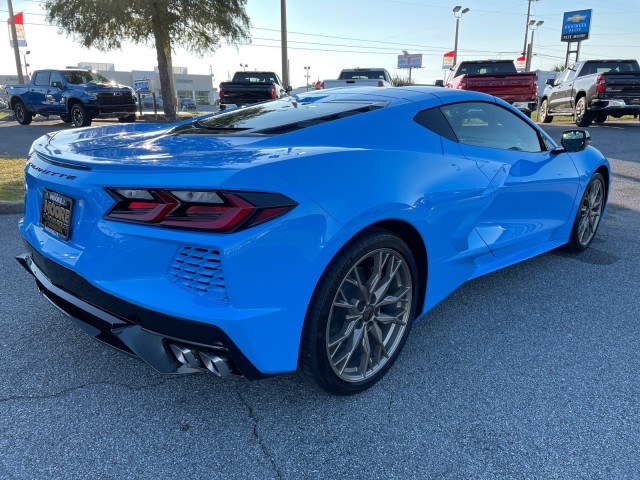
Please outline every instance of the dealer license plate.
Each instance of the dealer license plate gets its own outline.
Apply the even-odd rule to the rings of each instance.
[[[73,202],[71,198],[50,190],[44,190],[43,197],[40,223],[46,230],[63,239],[68,240],[70,236],[70,227]]]

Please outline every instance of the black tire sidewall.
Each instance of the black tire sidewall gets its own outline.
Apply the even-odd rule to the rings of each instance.
[[[598,180],[601,182],[603,190],[603,211],[606,203],[607,193],[607,187],[603,177],[600,173],[596,172],[591,178],[580,199],[570,235],[569,241],[565,246],[566,250],[574,252],[582,252],[589,248],[595,237],[600,226],[600,222],[599,222],[593,235],[589,242],[585,245],[582,245],[578,237],[578,232],[580,217],[581,207],[590,188],[593,183]]]
[[[410,332],[416,313],[419,287],[417,266],[413,255],[406,243],[393,233],[382,229],[373,229],[356,237],[341,250],[328,266],[317,285],[308,308],[302,335],[298,371],[304,379],[309,380],[327,392],[340,395],[348,395],[358,393],[370,387],[382,378],[393,364],[402,350]],[[333,300],[345,277],[355,263],[370,252],[382,248],[390,249],[402,256],[409,268],[412,280],[412,301],[408,323],[396,348],[387,362],[371,377],[360,382],[348,382],[339,378],[332,369],[326,351],[326,329]]]
[[[86,109],[80,104],[74,104],[70,110],[71,122],[75,127],[80,127],[89,126],[91,123],[91,119]],[[76,110],[82,117],[82,121],[78,123],[76,120],[74,113]]]

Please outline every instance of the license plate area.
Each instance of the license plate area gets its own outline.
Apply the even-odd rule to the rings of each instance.
[[[66,196],[50,190],[44,190],[43,195],[40,222],[42,227],[51,233],[65,240],[69,239],[71,233],[70,229],[71,217],[73,205],[73,200]]]

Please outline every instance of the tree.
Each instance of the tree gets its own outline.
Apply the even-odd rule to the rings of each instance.
[[[61,32],[71,35],[84,47],[106,51],[122,48],[122,42],[129,41],[134,43],[153,44],[156,50],[160,83],[165,114],[170,117],[175,116],[176,102],[172,71],[172,52],[175,47],[182,47],[199,56],[216,51],[222,38],[236,46],[249,40],[250,22],[245,10],[247,0],[122,0],[100,1],[74,0],[47,0],[44,5],[47,12],[47,21],[58,26]]]
[[[407,74],[403,76],[396,73],[397,74],[394,74],[391,80],[392,80],[392,85],[397,87],[398,86],[405,86],[414,85],[415,83],[412,78],[411,80]]]

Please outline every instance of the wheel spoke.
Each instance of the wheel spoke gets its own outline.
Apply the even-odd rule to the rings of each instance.
[[[400,309],[396,315],[391,315],[384,313],[380,313],[376,315],[376,319],[379,323],[384,324],[389,324],[406,325],[407,321],[401,317],[404,317],[407,311],[406,309]]]
[[[374,264],[372,268],[372,272],[371,276],[367,282],[367,289],[368,293],[367,298],[368,299],[372,293],[376,290],[383,276],[383,271],[388,259],[389,259],[390,255],[389,253],[385,253],[381,251],[373,257]]]
[[[340,289],[337,296],[340,297],[335,300],[332,305],[335,307],[344,308],[350,310],[354,314],[358,313],[356,304],[358,300],[352,299],[351,301],[347,300],[347,299],[342,289]]]
[[[358,371],[364,379],[371,363],[371,348],[369,340],[369,336],[365,330],[360,343],[361,354],[360,363],[358,367]]]
[[[334,362],[334,366],[339,367],[340,374],[343,374],[344,371],[351,358],[355,352],[358,348],[362,340],[364,333],[364,326],[359,327],[361,328],[356,328],[350,338],[349,347],[342,357],[341,357]],[[340,367],[341,363],[343,365]]]
[[[401,287],[394,295],[388,295],[379,301],[375,306],[378,308],[384,306],[393,304],[398,302],[402,302],[407,303],[406,295],[412,290],[407,287]]]
[[[399,269],[403,264],[402,260],[393,257],[391,261],[391,265],[388,267],[389,271],[385,275],[383,279],[379,284],[373,293],[373,295],[376,300],[377,301],[385,296],[391,284]]]
[[[376,363],[380,361],[379,355],[381,354],[388,359],[389,355],[384,344],[384,340],[382,331],[379,326],[375,321],[371,327],[370,332],[377,344],[376,351],[377,349],[377,354]]]
[[[367,291],[367,287],[362,283],[359,271],[356,265],[351,271],[345,280],[346,282],[351,284],[357,287],[360,293],[362,300],[366,302],[369,296]],[[354,278],[350,278],[352,274]]]
[[[344,331],[340,336],[340,337],[333,341],[329,343],[328,347],[331,349],[334,347],[339,347],[345,340],[352,336],[356,325],[357,325],[357,320],[353,320],[348,323]],[[337,351],[338,348],[336,348],[331,355],[332,358]]]

